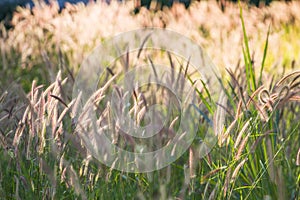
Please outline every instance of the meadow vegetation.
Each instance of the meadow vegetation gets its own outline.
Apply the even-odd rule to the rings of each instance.
[[[193,2],[188,11],[181,5],[155,12],[142,8],[138,14],[133,13],[132,1],[122,4],[112,3],[108,5],[99,2],[85,6],[81,4],[75,5],[67,4],[65,9],[60,13],[57,4],[41,5],[30,10],[19,7],[11,22],[12,28],[7,30],[2,23],[0,33],[0,76],[0,199],[266,199],[300,199],[300,59],[300,3],[296,1],[288,2],[272,2],[270,6],[259,8],[243,4],[228,4],[223,12],[215,1]],[[213,95],[204,84],[199,89],[199,107],[204,106],[207,111],[201,114],[201,119],[194,119],[199,122],[196,140],[185,154],[169,166],[157,171],[146,173],[125,173],[110,168],[97,161],[85,146],[77,132],[76,126],[81,123],[78,111],[79,97],[72,99],[72,87],[77,73],[84,58],[106,38],[122,32],[134,29],[152,26],[174,30],[192,39],[206,50],[208,55],[220,70],[223,76],[218,78],[224,87],[225,97],[216,103],[210,99]],[[200,139],[207,128],[207,118],[212,119],[218,139],[217,143],[208,155],[200,159],[197,150]],[[117,64],[108,71],[104,83],[115,83],[119,80],[114,75],[128,65],[126,58],[120,58]],[[145,106],[145,100],[137,97],[148,96],[147,91],[139,91],[136,95],[135,103],[131,109],[140,114]],[[187,65],[175,58],[167,55],[167,63],[178,71],[184,70]],[[109,102],[101,102],[102,98],[94,95],[97,113],[106,113]],[[122,99],[122,88],[99,84],[98,96],[117,89]],[[152,101],[157,102],[172,98],[162,91]],[[176,123],[170,122],[166,128],[168,133],[176,130]],[[109,121],[109,115],[99,115],[99,123]],[[146,123],[138,115],[134,115],[140,123]],[[184,75],[188,79],[192,77],[188,73]],[[216,112],[218,107],[222,107],[221,112]],[[126,137],[120,140],[126,143]]]

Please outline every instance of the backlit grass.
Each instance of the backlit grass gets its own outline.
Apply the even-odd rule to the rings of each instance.
[[[215,3],[200,2],[193,5],[188,12],[180,6],[161,12],[154,13],[142,9],[138,15],[132,15],[130,4],[123,5],[113,4],[109,6],[99,3],[86,7],[69,5],[66,10],[59,14],[55,5],[34,10],[32,14],[26,9],[16,13],[13,21],[14,27],[10,30],[2,30],[0,40],[1,47],[0,116],[0,199],[254,199],[300,199],[300,103],[299,41],[299,26],[298,1],[287,4],[275,2],[269,7],[258,9],[242,5],[243,24],[238,5],[229,4],[223,14]],[[225,95],[216,103],[210,99],[215,96],[204,83],[197,85],[198,94],[196,107],[201,111],[201,117],[193,120],[199,124],[196,139],[188,150],[175,162],[163,169],[147,173],[127,173],[114,170],[100,163],[85,146],[77,128],[85,122],[84,112],[78,108],[81,96],[73,98],[71,94],[75,76],[84,57],[106,37],[135,28],[155,26],[170,28],[190,37],[205,47],[213,61],[219,66],[224,75],[219,80],[224,87]],[[105,124],[110,120],[109,109],[110,101],[101,96],[116,91],[120,98],[124,98],[123,88],[116,86],[120,78],[117,74],[126,71],[124,65],[132,67],[129,57],[118,60],[107,72],[101,83],[94,103],[98,116],[99,124]],[[172,98],[171,94],[153,86],[137,90],[130,100],[132,115],[136,122],[142,124],[147,123],[147,119],[142,117],[143,111],[151,102],[164,102]],[[209,126],[208,118],[212,120],[218,140],[212,151],[204,157],[199,157],[199,145]],[[157,59],[178,71],[184,71],[188,64],[174,57],[158,53],[140,60],[150,64],[152,59]],[[143,143],[132,138],[125,137],[115,131],[110,138],[116,139],[122,147],[130,149],[138,142]],[[179,112],[173,111],[175,119],[166,124],[167,134],[177,129],[176,117]],[[157,136],[155,145],[167,143],[170,135],[163,133]],[[193,84],[194,77],[188,69],[185,77]],[[169,79],[176,80],[176,76]]]

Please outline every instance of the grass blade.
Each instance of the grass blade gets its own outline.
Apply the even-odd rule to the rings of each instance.
[[[265,61],[266,59],[268,46],[269,40],[270,28],[270,24],[268,28],[267,36],[264,48],[263,57],[260,71],[259,82],[260,86],[262,83],[262,73],[264,69],[265,65]]]
[[[254,70],[252,61],[250,53],[248,37],[246,31],[243,15],[242,10],[242,8],[239,1],[240,13],[240,17],[242,25],[244,40],[244,44],[246,49],[243,48],[243,52],[245,64],[246,69],[247,79],[249,85],[248,85],[249,90],[255,91],[256,89],[255,72]]]

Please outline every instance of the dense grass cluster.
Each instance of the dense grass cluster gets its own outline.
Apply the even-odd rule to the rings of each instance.
[[[273,3],[268,7],[260,9],[247,7],[242,4],[243,14],[237,5],[229,4],[223,13],[215,3],[200,2],[195,4],[187,11],[180,5],[164,11],[155,13],[142,9],[138,15],[132,15],[129,4],[122,5],[113,3],[109,6],[99,3],[85,7],[81,5],[74,6],[70,5],[59,15],[57,5],[37,7],[31,12],[27,9],[21,9],[15,14],[12,22],[14,27],[10,30],[2,29],[0,33],[1,56],[0,107],[0,199],[200,199],[300,199],[300,102],[299,39],[299,3],[293,1],[291,4]],[[186,153],[171,165],[157,171],[146,173],[125,173],[110,168],[102,164],[96,159],[81,134],[79,128],[88,121],[84,116],[85,112],[80,108],[81,96],[72,97],[72,88],[80,64],[92,49],[101,43],[104,38],[120,32],[135,28],[156,26],[176,30],[203,45],[222,72],[223,77],[218,77],[225,93],[217,102],[213,100],[215,94],[210,91],[211,85],[201,82],[199,86],[188,62],[167,53],[160,61],[183,75],[197,91],[198,97],[195,106],[204,110],[199,119],[194,119],[199,125],[195,140]],[[110,107],[112,103],[104,97],[115,90],[121,100],[127,95],[123,88],[117,86],[121,74],[133,66],[128,55],[124,55],[109,67],[97,90],[90,100],[97,114],[97,126],[106,127],[111,119]],[[172,95],[158,87],[150,86],[136,90],[131,96],[129,112],[138,124],[148,123],[144,113],[149,104],[171,102]],[[212,150],[203,158],[199,156],[199,144],[211,118],[218,141]],[[135,144],[141,141],[126,136],[117,129],[116,122],[112,122],[114,131],[110,136],[112,141],[129,150],[136,148]],[[167,123],[162,132],[154,140],[157,148],[169,142],[172,132],[176,132],[178,113],[174,111],[174,120]],[[152,62],[160,58],[161,52],[150,56],[141,48],[137,56],[152,66],[151,70],[158,70]],[[175,84],[178,77],[166,77],[157,75],[156,79],[165,78]]]

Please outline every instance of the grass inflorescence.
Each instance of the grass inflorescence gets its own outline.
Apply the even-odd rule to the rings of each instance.
[[[253,9],[248,12],[229,5],[226,9],[240,16],[243,44],[233,54],[241,53],[244,62],[224,70],[225,78],[218,77],[225,93],[216,103],[213,99],[217,94],[212,93],[208,83],[198,79],[188,61],[164,52],[157,51],[151,54],[141,47],[140,51],[123,55],[110,65],[99,81],[98,89],[87,101],[87,106],[81,105],[82,93],[75,97],[70,95],[79,64],[86,51],[90,51],[103,37],[114,33],[115,29],[104,25],[97,27],[87,35],[70,34],[62,35],[61,31],[74,30],[74,26],[84,29],[87,19],[80,19],[88,14],[98,16],[97,9],[101,9],[106,17],[122,18],[127,28],[134,28],[137,22],[144,26],[166,23],[169,28],[185,26],[190,23],[197,32],[188,35],[194,37],[201,35],[204,29],[207,41],[212,41],[216,37],[210,23],[205,24],[202,18],[194,15],[196,11],[206,6],[205,13],[217,13],[225,17],[214,6],[203,3],[196,3],[188,11],[180,12],[180,6],[158,13],[142,10],[138,16],[132,16],[127,13],[127,4],[119,9],[118,4],[107,5],[99,3],[83,8],[70,6],[59,15],[54,4],[50,7],[43,7],[30,12],[26,9],[18,11],[14,18],[14,28],[8,32],[2,30],[0,39],[2,72],[6,75],[0,82],[0,199],[173,199],[300,199],[300,122],[300,71],[295,69],[298,65],[295,60],[291,66],[292,72],[276,73],[268,73],[268,56],[274,57],[278,52],[272,50],[280,25],[290,20],[289,15],[276,18],[269,17],[278,4],[275,2],[271,7],[260,10]],[[201,115],[193,121],[198,124],[195,141],[180,158],[168,166],[154,172],[142,173],[129,173],[116,170],[99,162],[92,147],[103,148],[97,138],[84,134],[87,128],[97,128],[108,136],[115,145],[132,152],[157,149],[167,144],[178,130],[181,114],[177,109],[179,105],[176,98],[167,90],[159,86],[149,84],[139,88],[134,85],[132,93],[128,93],[120,83],[123,74],[134,67],[134,59],[149,65],[154,80],[165,80],[180,93],[188,86],[195,89],[197,95],[194,106]],[[156,104],[165,104],[160,113],[153,112],[156,123],[160,123],[159,117],[170,116],[171,119],[162,124],[162,129],[150,143],[126,134],[126,130],[120,128],[121,123],[114,116],[130,115],[135,125],[145,125],[150,122],[146,114],[150,106]],[[257,67],[250,45],[254,43],[255,31],[247,26],[254,11],[258,18],[264,16],[267,22],[269,18],[275,24],[263,26],[264,39],[255,41],[264,47],[257,53],[261,59]],[[203,135],[208,131],[213,131],[217,137],[217,143],[203,158],[198,154]],[[158,67],[152,62],[158,58],[165,65],[177,72],[169,75],[161,74]],[[282,4],[283,8],[290,11],[295,24],[287,25],[292,27],[298,23],[298,17],[292,6]],[[91,122],[88,117],[89,109],[95,111],[96,123]],[[234,20],[229,22],[232,34],[238,32]],[[12,75],[21,78],[10,85]],[[226,48],[226,43],[219,40],[215,44]],[[190,22],[186,24],[180,22],[189,16]],[[26,77],[32,78],[38,77],[34,82],[26,81]],[[114,93],[115,101],[106,97]],[[188,81],[183,83],[179,73]],[[112,110],[117,101],[119,109]],[[106,24],[107,19],[101,19],[101,23]],[[210,124],[214,125],[213,130],[209,130]],[[100,32],[102,37],[95,37]],[[126,28],[121,26],[119,32]],[[202,28],[197,27],[199,21]]]

